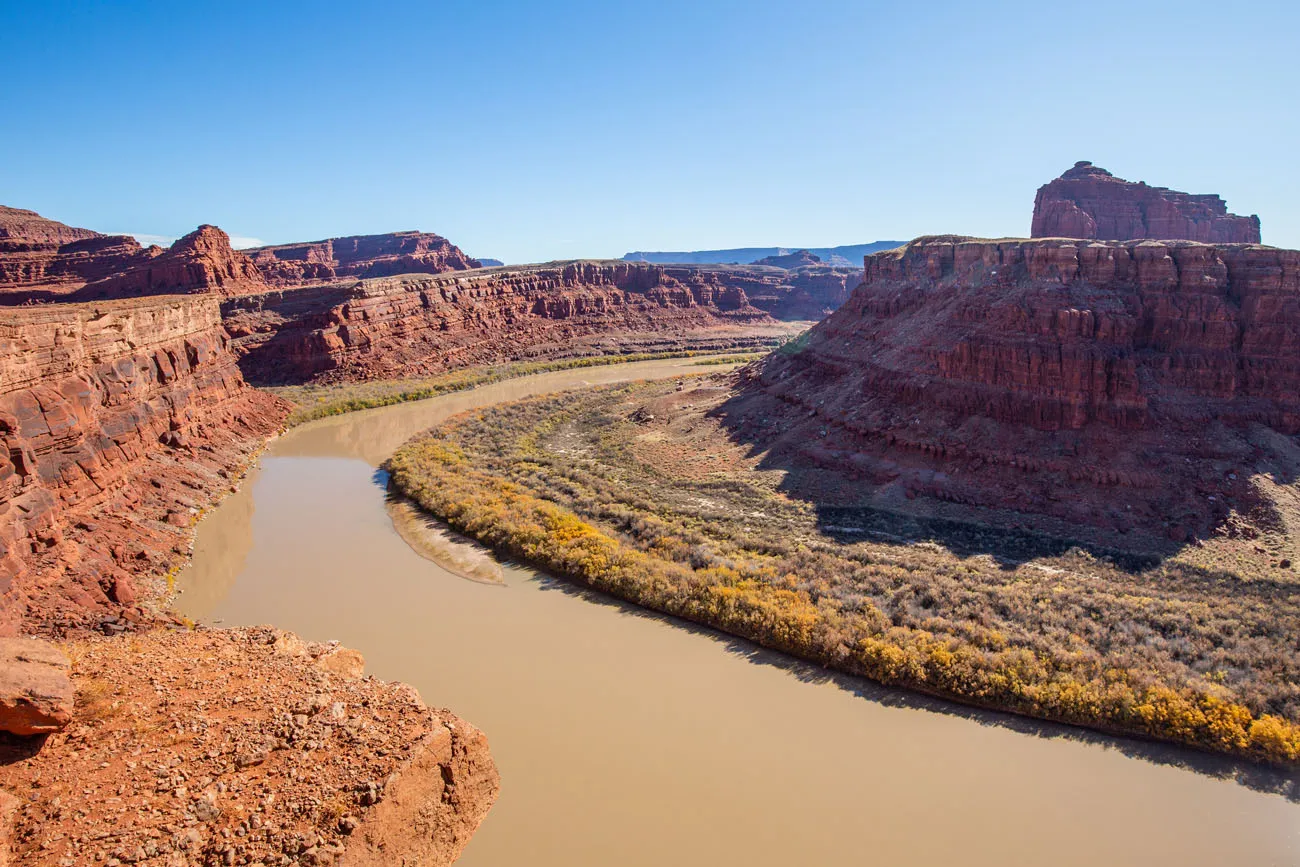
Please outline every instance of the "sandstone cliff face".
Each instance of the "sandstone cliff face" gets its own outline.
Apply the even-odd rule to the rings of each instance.
[[[40,216],[33,211],[0,206],[0,295],[20,290],[34,289],[57,292],[69,292],[91,281],[101,279],[134,264],[147,254],[134,239],[124,236],[107,236],[85,229],[75,228]],[[17,300],[26,300],[26,295],[15,293]],[[149,256],[162,251],[150,248]]]
[[[266,286],[259,271],[248,256],[232,248],[229,237],[223,230],[211,225],[204,225],[177,241],[164,252],[143,256],[112,276],[92,283],[78,293],[78,300],[103,299],[166,294],[208,293],[227,295],[264,291]]]
[[[1217,195],[1194,195],[1139,183],[1131,183],[1085,161],[1081,161],[1059,178],[1041,187],[1036,196],[1031,232],[1031,237],[1055,237],[1112,240],[1147,239],[1182,239],[1210,243],[1261,243],[1259,217],[1245,217],[1229,214],[1223,200]]]
[[[221,495],[264,439],[277,429],[287,409],[279,400],[246,386],[230,352],[216,299],[171,297],[81,305],[65,304],[11,309],[0,315],[0,602],[0,635],[18,630],[53,632],[121,615],[138,618],[149,578],[158,576],[186,553],[186,531],[195,513]]]
[[[682,341],[700,339],[722,348],[751,339],[726,329],[757,324],[774,325],[769,316],[749,304],[744,290],[713,280],[684,282],[669,275],[663,267],[623,262],[575,262],[437,275],[412,275],[229,299],[222,308],[246,373],[258,384],[402,377],[433,373],[457,367],[539,356],[551,358],[602,352],[671,348]]]
[[[332,280],[343,277],[369,278],[411,273],[438,273],[479,268],[480,263],[464,254],[461,250],[439,235],[412,231],[372,235],[342,237],[313,242],[256,248],[246,251],[272,286],[287,287]]]
[[[775,353],[747,374],[747,391],[730,410],[736,425],[753,431],[778,414],[797,420],[786,444],[808,466],[837,467],[866,482],[857,490],[888,509],[957,504],[954,514],[1015,526],[1038,523],[1073,538],[1091,528],[1110,540],[1135,529],[1149,547],[1154,539],[1180,541],[1250,507],[1252,466],[1271,435],[1300,434],[1300,252],[1245,245],[1205,245],[1188,242],[997,241],[934,236],[866,259],[866,279],[842,308],[813,329],[800,349]]]
[[[4,211],[0,213],[0,245],[0,303],[11,304],[52,300],[82,301],[151,295],[199,293],[232,294],[266,290],[262,275],[247,256],[231,247],[228,235],[215,226],[203,225],[164,250],[156,246],[143,248],[133,239],[123,236],[108,236],[69,227],[33,215],[5,222]]]
[[[684,266],[664,265],[665,275],[689,286],[714,286],[744,293],[751,305],[777,319],[813,321],[819,320],[839,307],[862,280],[861,269],[826,266],[799,267],[793,270],[755,266]]]
[[[99,233],[86,229],[72,227],[43,217],[34,211],[4,206],[0,206],[0,239],[11,240],[23,240],[36,243],[61,244],[101,237]]]

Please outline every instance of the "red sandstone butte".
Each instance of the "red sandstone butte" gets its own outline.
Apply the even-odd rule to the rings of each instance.
[[[1039,189],[1035,200],[1031,236],[1113,240],[1148,239],[1180,239],[1211,243],[1261,243],[1260,222],[1257,216],[1245,217],[1227,213],[1226,203],[1216,194],[1195,195],[1124,180],[1086,161],[1080,161],[1059,177]]]
[[[84,298],[116,298],[166,294],[210,293],[222,295],[232,295],[265,290],[266,286],[258,269],[248,256],[232,247],[227,233],[215,226],[204,225],[179,239],[164,252],[143,258],[119,273],[86,286],[78,295]]]
[[[816,494],[822,504],[854,504],[1009,528],[1025,528],[1150,551],[1204,532],[1264,504],[1253,481],[1260,473],[1285,476],[1300,465],[1292,437],[1300,431],[1300,252],[1257,246],[1165,241],[990,240],[947,236],[920,238],[897,250],[867,256],[865,280],[841,308],[813,328],[799,346],[773,353],[743,372],[741,392],[725,413],[733,429],[786,456],[786,465],[827,471],[842,491]]]
[[[320,241],[255,248],[245,251],[261,270],[269,284],[278,287],[298,286],[346,277],[369,278],[411,273],[438,273],[479,268],[481,263],[471,258],[445,238],[436,234],[408,231],[393,233],[333,238]]]

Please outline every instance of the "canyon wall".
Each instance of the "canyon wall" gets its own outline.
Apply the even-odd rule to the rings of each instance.
[[[777,319],[814,321],[819,320],[839,307],[861,281],[862,269],[815,265],[789,270],[773,267],[709,265],[663,265],[665,275],[689,286],[716,286],[744,292],[751,305]]]
[[[753,304],[743,289],[724,280],[682,274],[680,279],[664,267],[624,262],[579,262],[429,275],[407,275],[232,298],[223,303],[223,312],[246,374],[257,383],[322,382],[416,376],[467,366],[511,360],[688,348],[717,349],[765,344],[783,328]]]
[[[162,296],[140,300],[11,308],[0,316],[0,539],[0,634],[22,631],[57,632],[121,617],[142,618],[148,583],[184,557],[194,516],[224,492],[268,435],[275,433],[288,409],[280,400],[246,385],[231,353],[215,298]]]
[[[225,231],[205,224],[165,249],[155,246],[144,248],[131,237],[105,235],[64,225],[27,210],[0,207],[0,303],[19,304],[34,300],[98,300],[156,294],[205,293],[228,295],[264,292],[273,287],[294,287],[346,278],[378,277],[407,273],[436,273],[480,267],[445,238],[432,233],[406,232],[329,239],[317,242],[257,248],[246,251],[234,250]]]
[[[124,236],[107,236],[90,230],[72,227],[43,217],[33,211],[0,206],[0,296],[20,290],[34,289],[67,292],[93,280],[101,279],[129,266],[144,254],[143,248],[132,238]]]
[[[296,286],[348,277],[369,278],[411,273],[438,273],[479,268],[481,263],[469,257],[444,237],[435,234],[409,231],[374,235],[340,237],[321,241],[254,248],[246,251],[271,286],[280,287]]]
[[[1031,231],[1031,237],[1055,237],[1112,240],[1149,239],[1182,239],[1210,243],[1261,243],[1259,218],[1238,216],[1227,212],[1226,204],[1217,194],[1195,195],[1126,181],[1086,161],[1081,161],[1056,179],[1040,188],[1036,196]]]
[[[127,236],[108,236],[64,226],[33,214],[27,219],[0,220],[0,242],[0,304],[16,305],[37,301],[86,301],[153,295],[199,293],[232,294],[264,290],[268,287],[251,259],[232,248],[227,234],[215,226],[203,225],[165,249],[155,246],[144,248]]]
[[[1107,242],[930,237],[866,259],[865,280],[845,305],[813,329],[799,347],[778,351],[745,373],[745,390],[728,412],[737,429],[763,439],[778,416],[791,424],[784,446],[803,465],[831,468],[859,480],[855,492],[886,508],[931,509],[1015,527],[1037,525],[1073,537],[1090,529],[1112,541],[1133,530],[1150,546],[1154,539],[1182,541],[1256,505],[1251,478],[1272,437],[1300,434],[1300,252],[1246,245],[1208,245],[1179,241]]]

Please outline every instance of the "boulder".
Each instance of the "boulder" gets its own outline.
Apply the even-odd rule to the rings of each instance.
[[[42,640],[10,638],[0,640],[0,730],[22,736],[40,735],[62,730],[71,719],[74,693],[70,675],[70,663],[66,654],[54,645]]]

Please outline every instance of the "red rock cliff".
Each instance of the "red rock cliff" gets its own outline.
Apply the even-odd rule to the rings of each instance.
[[[779,324],[750,304],[744,290],[713,281],[684,282],[668,275],[662,266],[620,262],[579,262],[366,280],[355,284],[314,287],[230,299],[222,307],[246,372],[258,382],[330,381],[423,375],[457,367],[516,359],[679,348],[719,348],[755,344],[754,326],[770,337]]]
[[[272,286],[286,287],[347,277],[370,278],[409,273],[437,273],[478,268],[480,263],[467,256],[447,239],[435,234],[410,231],[375,235],[341,237],[312,242],[256,248],[246,251]]]
[[[33,300],[64,300],[79,301],[152,295],[197,293],[236,294],[266,290],[262,275],[247,256],[231,247],[228,235],[217,227],[205,225],[175,242],[167,251],[155,246],[143,249],[134,239],[123,236],[107,236],[66,226],[17,209],[1,209],[0,214],[0,303],[19,304]]]
[[[51,631],[133,611],[148,594],[147,580],[160,574],[185,553],[186,531],[195,513],[220,495],[267,435],[275,431],[287,410],[280,400],[246,386],[229,350],[216,299],[171,297],[95,304],[59,304],[0,311],[0,539],[0,635],[17,629]]]
[[[1115,529],[1181,541],[1188,532],[1201,532],[1251,501],[1249,479],[1269,429],[1284,435],[1300,434],[1300,252],[1255,246],[1160,242],[1033,241],[930,237],[866,259],[866,279],[845,305],[813,329],[800,349],[775,352],[747,374],[748,390],[732,411],[736,425],[752,433],[785,414],[792,426],[784,445],[806,465],[835,467],[863,481],[857,489],[893,509],[913,500],[960,505],[959,514],[1014,526],[1055,521],[1055,531],[1074,536],[1090,527],[1113,539]]]
[[[1259,217],[1243,217],[1228,213],[1225,202],[1217,195],[1195,195],[1126,181],[1086,161],[1080,161],[1059,178],[1041,187],[1036,196],[1031,232],[1031,237],[1055,237],[1112,240],[1147,239],[1182,239],[1210,243],[1261,243]]]

